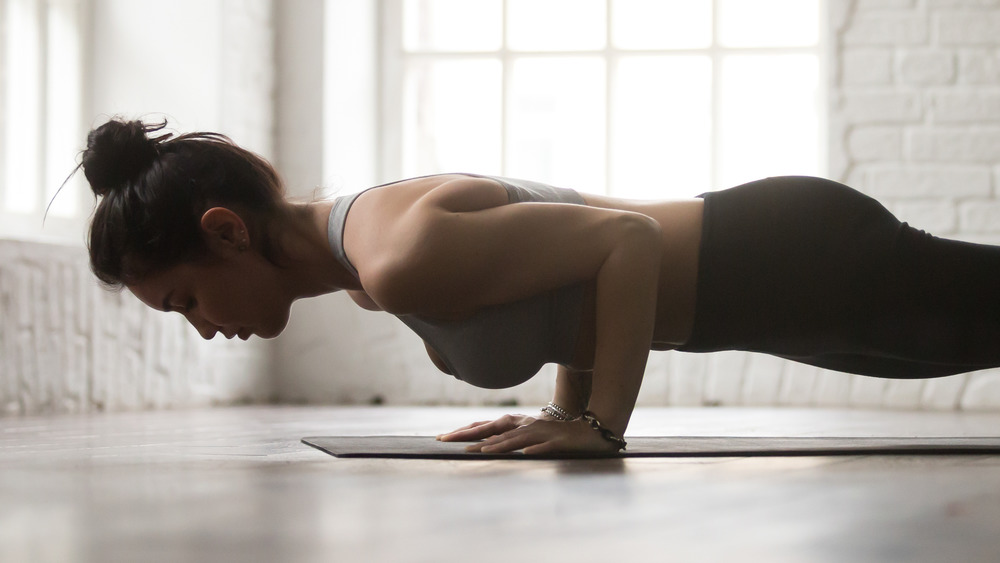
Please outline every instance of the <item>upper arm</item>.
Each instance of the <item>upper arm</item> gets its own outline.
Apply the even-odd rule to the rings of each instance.
[[[441,312],[474,310],[485,306],[514,301],[577,282],[594,278],[609,255],[621,244],[660,244],[659,226],[653,219],[641,214],[579,205],[554,203],[532,203],[506,204],[506,189],[488,179],[463,178],[447,182],[427,193],[402,217],[383,247],[392,249],[373,278],[370,289],[373,297],[388,310],[395,312]]]

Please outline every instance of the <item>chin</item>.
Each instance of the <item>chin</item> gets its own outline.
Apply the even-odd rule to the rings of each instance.
[[[283,331],[279,330],[275,332],[271,331],[267,332],[262,331],[254,333],[254,335],[262,339],[272,339],[278,336],[281,332]]]
[[[287,325],[289,318],[287,311],[285,315],[264,327],[261,327],[259,330],[255,331],[255,335],[263,339],[272,339],[281,334]]]

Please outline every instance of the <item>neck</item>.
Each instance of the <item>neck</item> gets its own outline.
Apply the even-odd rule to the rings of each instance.
[[[294,221],[275,234],[281,249],[288,260],[288,266],[282,269],[294,298],[312,297],[345,289],[355,290],[362,289],[361,284],[347,268],[337,259],[329,245],[328,232],[328,218],[333,205],[333,201],[321,201],[307,204],[292,203]]]

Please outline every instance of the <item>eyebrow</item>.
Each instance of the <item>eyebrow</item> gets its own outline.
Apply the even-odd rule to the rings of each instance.
[[[172,308],[170,304],[170,300],[173,294],[173,290],[171,290],[166,296],[163,301],[162,306],[164,312],[170,312]]]

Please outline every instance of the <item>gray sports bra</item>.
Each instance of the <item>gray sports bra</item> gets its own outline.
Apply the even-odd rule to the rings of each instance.
[[[511,303],[483,308],[467,319],[459,321],[441,321],[414,314],[395,315],[422,338],[438,355],[456,378],[476,386],[486,388],[503,388],[515,386],[528,380],[546,363],[568,364],[572,359],[581,321],[583,292],[583,283],[571,285]],[[576,191],[523,180],[464,174],[468,176],[492,179],[501,184],[507,191],[510,203],[527,202],[552,202],[584,204],[584,200]],[[329,217],[328,236],[331,247],[339,261],[357,278],[359,274],[347,258],[343,244],[343,232],[347,214],[359,193],[336,198]]]

